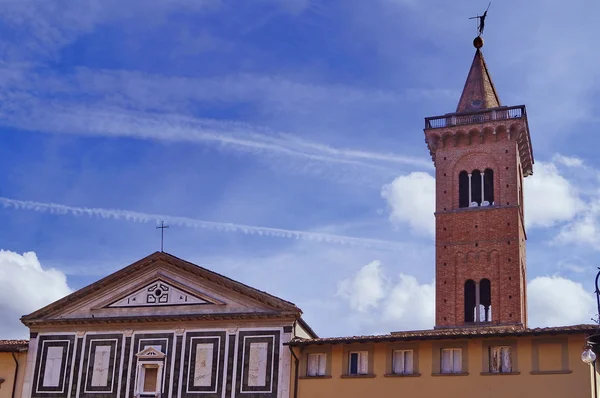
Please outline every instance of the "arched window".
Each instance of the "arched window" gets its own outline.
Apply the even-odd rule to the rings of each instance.
[[[467,171],[461,171],[459,174],[459,208],[469,207],[469,177]]]
[[[466,280],[464,288],[464,294],[465,316],[465,322],[475,322],[476,298],[476,283],[472,280]]]
[[[491,283],[489,279],[482,279],[479,285],[480,295],[480,303],[482,311],[480,314],[479,322],[491,322]]]
[[[488,168],[483,173],[479,170],[473,170],[471,174],[469,174],[465,171],[461,171],[459,174],[459,208],[483,206],[489,206],[494,204],[494,174],[493,170]]]
[[[482,199],[482,185],[481,172],[478,170],[474,170],[471,175],[471,203],[475,202],[479,205],[481,205]]]
[[[484,173],[484,187],[483,191],[484,193],[483,202],[487,205],[492,205],[494,202],[494,174],[493,170],[488,168]]]
[[[491,297],[491,283],[489,279],[483,279],[478,283],[470,279],[465,282],[464,289],[464,301],[465,323],[476,323],[491,322],[492,318]]]

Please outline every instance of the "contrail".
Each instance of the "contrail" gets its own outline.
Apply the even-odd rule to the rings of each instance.
[[[272,131],[268,129],[242,122],[191,117],[175,114],[163,114],[79,104],[66,101],[55,100],[51,107],[28,94],[22,92],[18,94],[0,94],[0,124],[7,125],[30,131],[88,136],[117,137],[129,137],[134,139],[173,142],[190,142],[221,147],[258,156],[266,155],[300,159],[309,162],[327,163],[380,171],[387,174],[398,172],[397,165],[408,165],[414,167],[431,169],[433,164],[425,157],[418,157],[334,147],[320,143],[306,140],[288,133]]]
[[[382,250],[399,251],[403,249],[400,243],[376,239],[361,238],[314,232],[246,225],[230,223],[207,221],[184,217],[144,213],[126,210],[78,207],[59,204],[17,200],[0,196],[0,204],[5,208],[11,208],[60,215],[85,216],[107,219],[122,220],[139,223],[144,223],[164,221],[172,225],[191,228],[199,228],[223,232],[229,232],[280,238],[302,240],[345,245]]]

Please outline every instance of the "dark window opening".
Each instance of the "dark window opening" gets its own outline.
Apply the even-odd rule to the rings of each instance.
[[[491,283],[489,279],[482,279],[479,286],[480,292],[480,304],[482,310],[480,314],[480,322],[491,322]]]
[[[459,175],[459,208],[469,207],[469,177],[467,171],[461,171]]]
[[[477,205],[481,205],[482,201],[482,187],[481,172],[478,170],[474,170],[471,175],[471,203],[477,203]]]
[[[467,280],[465,284],[464,300],[465,310],[465,322],[475,322],[476,297],[476,283],[472,280]]]
[[[470,323],[491,322],[492,318],[491,293],[491,283],[489,279],[483,279],[478,283],[470,279],[465,282],[464,289],[464,311],[465,323]]]
[[[484,173],[484,205],[494,205],[494,185],[493,180],[494,174],[492,169],[486,169]]]

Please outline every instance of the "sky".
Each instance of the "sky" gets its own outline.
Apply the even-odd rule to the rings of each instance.
[[[423,118],[454,112],[473,56],[476,21],[467,19],[484,11],[488,2],[428,0],[126,0],[0,0],[0,318],[0,338],[27,337],[27,331],[18,318],[160,249],[159,221],[166,221],[165,251],[297,304],[320,336],[343,336],[431,328],[434,323],[434,168],[424,141]],[[600,161],[596,154],[600,141],[600,55],[595,49],[600,32],[598,1],[508,0],[492,3],[486,22],[484,54],[503,105],[526,105],[535,158],[534,173],[525,183],[529,326],[553,326],[590,322],[596,313],[593,282],[600,248]]]

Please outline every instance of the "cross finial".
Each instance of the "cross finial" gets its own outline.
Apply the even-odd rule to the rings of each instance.
[[[156,229],[161,229],[161,252],[163,252],[164,244],[164,229],[169,228],[169,226],[164,224],[164,221],[161,221],[161,225],[156,227]]]

